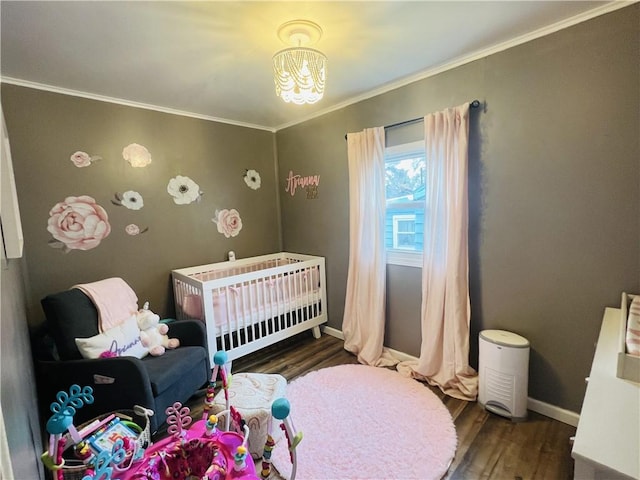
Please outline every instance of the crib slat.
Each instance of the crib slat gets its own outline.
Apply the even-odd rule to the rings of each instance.
[[[282,286],[283,278],[283,274],[281,273],[273,277],[276,287],[273,298],[274,314],[274,319],[275,331],[282,331],[285,327],[285,323],[286,309],[284,306],[285,292]]]
[[[254,323],[258,323],[262,329],[261,336],[262,337],[266,335],[265,330],[265,326],[264,322],[259,322],[259,319],[267,313],[262,311],[262,302],[259,301],[259,286],[258,282],[253,282],[253,286],[250,290],[250,298],[252,306],[252,318]]]
[[[234,332],[231,321],[230,299],[229,292],[229,285],[226,285],[222,291],[222,295],[225,300],[226,320],[226,331],[228,335],[228,339],[227,344],[223,344],[223,350],[229,351],[233,349],[235,345],[233,332]]]

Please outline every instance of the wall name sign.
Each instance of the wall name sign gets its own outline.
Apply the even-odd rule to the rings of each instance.
[[[291,197],[295,195],[298,188],[306,190],[306,199],[315,199],[318,195],[318,188],[320,180],[320,175],[313,175],[305,176],[294,174],[291,169],[287,178],[287,184],[285,188],[286,192],[290,193]]]

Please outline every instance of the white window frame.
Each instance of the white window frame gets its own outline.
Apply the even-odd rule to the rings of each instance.
[[[386,264],[393,265],[422,268],[423,262],[423,252],[412,250],[394,248],[386,250]],[[425,144],[423,140],[389,147],[385,148],[385,160],[392,159],[403,156],[418,153],[424,154],[425,150]],[[394,245],[396,241],[394,233]]]
[[[415,228],[416,214],[408,214],[394,214],[392,217],[393,227],[392,225],[393,245],[393,249],[412,251],[416,249],[403,247],[399,246],[398,237],[399,234],[411,234],[415,235]],[[401,221],[414,221],[414,227],[413,232],[405,231],[399,231],[398,226]]]

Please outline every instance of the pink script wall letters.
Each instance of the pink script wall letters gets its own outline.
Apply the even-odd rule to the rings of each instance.
[[[317,188],[319,184],[320,180],[320,175],[303,176],[299,175],[294,175],[293,171],[290,171],[287,180],[287,185],[285,191],[290,193],[291,196],[294,196],[298,187],[306,189],[308,194],[310,189],[312,191],[317,195]]]

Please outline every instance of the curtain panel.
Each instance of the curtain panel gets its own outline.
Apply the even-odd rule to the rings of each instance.
[[[475,400],[478,386],[477,374],[469,365],[470,308],[468,274],[468,151],[469,103],[424,117],[427,173],[426,218],[425,224],[422,281],[421,325],[422,337],[419,361],[402,362],[397,368],[401,372],[439,387],[446,395],[467,400]]]
[[[386,263],[384,241],[385,203],[385,168],[384,164],[385,134],[383,126],[347,134],[349,182],[349,260],[345,306],[342,329],[345,339],[345,349],[357,355],[359,363],[376,366],[391,366],[397,363],[383,346],[384,339],[386,283]]]

